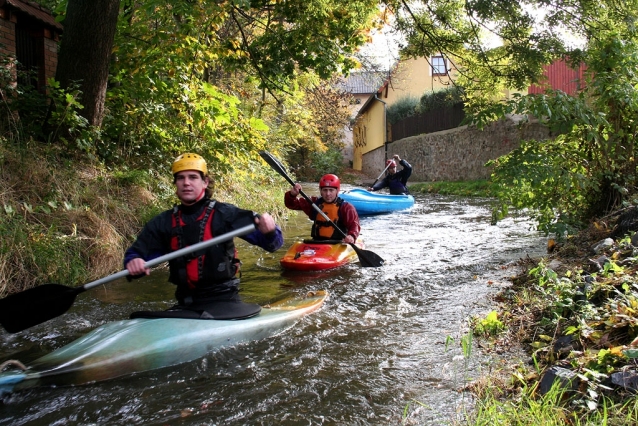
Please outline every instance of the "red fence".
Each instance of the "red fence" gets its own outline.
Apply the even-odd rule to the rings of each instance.
[[[458,103],[450,107],[429,111],[425,113],[403,119],[391,125],[391,141],[399,140],[411,136],[427,133],[431,133],[458,127],[465,117],[462,103]]]

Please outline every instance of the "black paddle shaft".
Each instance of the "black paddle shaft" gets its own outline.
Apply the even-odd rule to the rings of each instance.
[[[390,166],[391,164],[389,161],[385,168],[381,173],[377,179],[372,183],[371,187],[373,187],[379,180],[387,170]]]
[[[379,267],[383,265],[384,260],[373,252],[361,249],[353,243],[350,244],[357,254],[359,258],[361,265],[365,267]],[[276,158],[266,151],[260,151],[259,154],[269,165],[283,177],[294,187],[295,183],[287,173],[283,165]],[[306,195],[303,191],[299,191],[303,198],[327,221],[345,238],[347,235],[313,202],[311,198]]]

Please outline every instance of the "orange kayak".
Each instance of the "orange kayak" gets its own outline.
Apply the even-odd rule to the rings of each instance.
[[[323,270],[338,267],[357,260],[357,255],[351,245],[343,243],[338,240],[327,240],[323,241],[309,240],[302,240],[294,243],[279,262],[284,269],[292,270],[309,271]],[[363,241],[359,238],[356,243],[357,247],[364,249]]]

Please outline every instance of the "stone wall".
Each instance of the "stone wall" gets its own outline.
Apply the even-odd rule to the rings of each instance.
[[[518,123],[511,118],[493,124],[483,130],[479,130],[473,126],[466,126],[439,132],[414,136],[395,141],[387,145],[387,154],[382,147],[365,154],[362,163],[362,171],[375,180],[383,170],[385,165],[385,159],[397,154],[408,161],[414,167],[410,182],[459,181],[485,179],[489,178],[491,170],[485,166],[486,162],[508,153],[519,146],[521,140],[544,140],[550,137],[549,130],[535,121]]]

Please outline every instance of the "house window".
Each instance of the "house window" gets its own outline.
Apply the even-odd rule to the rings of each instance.
[[[447,71],[446,62],[445,58],[442,56],[433,56],[432,58],[431,56],[432,75],[435,76],[442,76],[447,75]]]

